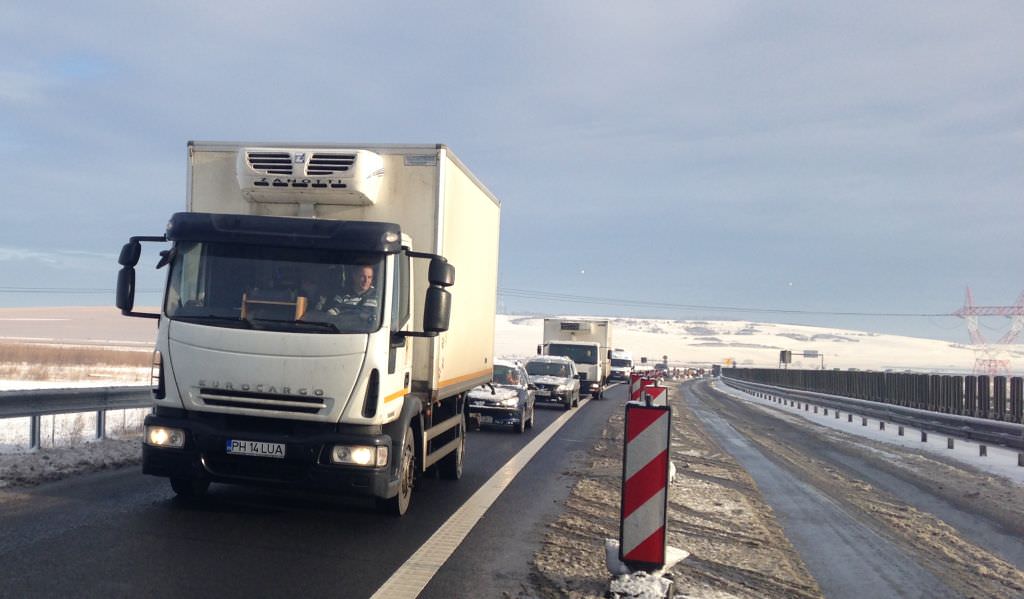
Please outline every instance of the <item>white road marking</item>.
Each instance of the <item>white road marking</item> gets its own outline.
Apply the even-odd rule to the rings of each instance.
[[[506,463],[463,504],[374,594],[371,599],[413,599],[418,596],[436,573],[453,553],[488,509],[525,466],[578,410],[563,413]],[[586,405],[590,400],[581,400],[580,407]]]

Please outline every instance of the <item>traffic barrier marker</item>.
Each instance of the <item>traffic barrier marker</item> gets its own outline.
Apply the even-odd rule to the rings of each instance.
[[[950,449],[954,449],[954,440],[952,437],[948,438],[947,439],[947,448]]]
[[[982,457],[987,457],[987,446],[983,444],[979,444],[979,456]]]
[[[632,568],[653,571],[664,566],[666,550],[667,490],[669,471],[669,459],[671,408],[667,406],[644,406],[630,403],[626,405],[620,525],[619,559]]]

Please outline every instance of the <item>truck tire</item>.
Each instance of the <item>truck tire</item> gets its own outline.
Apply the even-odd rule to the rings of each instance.
[[[406,513],[410,505],[415,473],[414,464],[415,460],[412,427],[407,427],[405,434],[405,439],[399,465],[399,478],[400,482],[398,492],[394,497],[385,499],[378,499],[378,507],[384,512],[394,516],[401,516]]]
[[[603,387],[600,387],[596,392],[592,394],[593,399],[598,400],[604,399],[603,398]]]
[[[463,461],[465,449],[465,438],[466,430],[464,424],[461,424],[459,432],[459,443],[456,450],[452,452],[440,460],[437,467],[440,478],[448,480],[458,480],[462,477],[463,471]]]
[[[209,479],[193,478],[171,478],[170,481],[171,486],[176,495],[185,499],[191,499],[203,496],[208,490],[210,483]]]

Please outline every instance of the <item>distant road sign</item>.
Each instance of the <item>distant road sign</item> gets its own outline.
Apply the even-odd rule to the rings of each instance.
[[[804,350],[802,354],[804,358],[805,357],[810,358],[815,358],[819,357],[819,351],[817,350]]]

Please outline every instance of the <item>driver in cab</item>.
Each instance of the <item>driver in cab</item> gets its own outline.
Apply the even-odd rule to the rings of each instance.
[[[349,283],[348,290],[344,293],[335,295],[327,299],[324,305],[324,311],[333,316],[338,316],[348,308],[364,307],[369,308],[377,308],[379,300],[376,288],[374,284],[374,270],[372,266],[366,265],[353,267],[354,272],[349,273]]]

